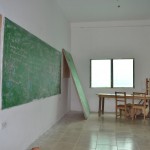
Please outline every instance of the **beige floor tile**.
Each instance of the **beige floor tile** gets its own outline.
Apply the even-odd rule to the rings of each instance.
[[[133,150],[140,150],[140,148],[138,146],[135,142],[117,142],[117,145],[118,149],[122,149]]]
[[[58,144],[52,147],[50,147],[50,150],[73,150],[75,146],[75,144],[66,142],[67,143],[63,142],[58,142],[60,143],[56,143]],[[41,150],[43,150],[42,148]]]
[[[98,135],[96,132],[82,132],[80,135],[80,136],[79,140],[88,141],[97,141]]]
[[[77,136],[65,136],[67,135],[63,136],[59,139],[59,142],[64,142],[73,143],[77,143],[77,141],[79,137]]]
[[[104,145],[97,145],[97,146],[96,150],[118,150],[117,147],[117,146]]]
[[[75,112],[71,112],[66,115],[55,125],[41,136],[34,142],[29,146],[27,150],[31,150],[32,147],[40,146],[41,150],[150,150],[150,120],[147,119],[144,123],[143,120],[134,120],[134,121],[127,119],[115,119],[115,115],[110,113],[107,113],[103,115],[99,118],[97,113],[91,113],[89,118],[86,121],[82,113]]]
[[[132,137],[116,137],[116,141],[119,142],[127,142],[134,143],[136,140]]]
[[[95,149],[87,148],[83,147],[75,147],[75,149],[73,150],[97,150]]]
[[[150,150],[150,147],[148,146],[142,146],[141,145],[140,150]]]
[[[83,130],[82,129],[81,136],[98,136],[98,132],[97,131],[93,131]]]
[[[106,145],[104,144],[108,145],[112,145],[116,146],[117,145],[116,138],[112,137],[108,137],[102,138],[102,137],[98,139],[97,144],[102,144]]]
[[[76,147],[83,147],[88,149],[92,149],[96,148],[97,142],[95,141],[78,141],[76,145]]]

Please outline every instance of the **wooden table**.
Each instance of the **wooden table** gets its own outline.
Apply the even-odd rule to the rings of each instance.
[[[115,99],[115,94],[103,93],[97,93],[99,94],[95,94],[99,97],[99,101],[98,114],[100,117],[101,113],[104,114],[104,108],[105,98],[112,99],[116,100]],[[133,95],[131,94],[126,94],[126,98],[129,99],[133,99]],[[150,95],[146,95],[146,98],[149,102],[149,108],[150,106]],[[140,100],[144,97],[143,96],[139,96],[141,95],[135,97],[135,98]]]

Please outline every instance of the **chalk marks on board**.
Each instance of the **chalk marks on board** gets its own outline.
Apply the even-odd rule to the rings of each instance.
[[[60,94],[61,90],[61,52],[52,47],[41,40],[18,25],[6,18],[5,19],[4,31],[3,56],[3,65],[2,88],[2,109],[30,102],[33,100],[51,96],[53,95]]]

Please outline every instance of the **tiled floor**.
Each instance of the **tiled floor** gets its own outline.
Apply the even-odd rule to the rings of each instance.
[[[35,147],[39,146],[41,150],[150,150],[150,121],[148,118],[145,122],[141,119],[135,120],[133,121],[129,119],[125,120],[126,119],[120,119],[116,120],[114,114],[104,114],[100,119],[97,114],[98,113],[91,113],[90,118],[89,116],[88,120],[84,120],[83,114],[79,113],[72,112],[68,114],[58,123],[43,135],[31,145],[28,149],[29,150],[33,147]]]

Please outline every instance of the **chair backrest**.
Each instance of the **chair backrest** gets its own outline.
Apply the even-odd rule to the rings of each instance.
[[[140,105],[146,108],[146,93],[140,92],[133,92],[133,99],[132,103],[134,106],[135,102],[136,99],[141,100],[143,101],[141,105],[140,103]],[[141,97],[140,98],[140,96],[141,96]]]
[[[119,105],[125,105],[126,107],[126,92],[115,92],[115,93],[116,106]]]
[[[146,78],[146,95],[150,95],[150,78]]]

